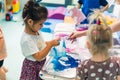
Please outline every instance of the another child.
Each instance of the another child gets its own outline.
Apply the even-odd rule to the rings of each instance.
[[[5,42],[3,34],[1,27],[0,28],[0,80],[6,80],[6,75],[7,69],[3,66],[4,60],[7,56],[6,48],[5,43]]]
[[[43,66],[46,60],[46,57],[49,52],[53,46],[55,46],[59,45],[59,40],[60,40],[59,38],[49,41],[45,43],[45,42],[42,37],[41,33],[39,33],[39,30],[43,27],[43,23],[45,22],[47,18],[48,12],[46,8],[41,6],[36,2],[34,1],[36,0],[29,0],[25,5],[23,9],[22,16],[24,20],[25,24],[25,27],[24,32],[22,36],[21,43],[22,52],[25,57],[24,61],[23,62],[22,70],[20,78],[20,80],[41,80],[40,76],[39,78],[39,73]]]
[[[87,18],[88,16],[92,11],[94,9],[98,9],[102,12],[103,12],[108,9],[109,6],[107,1],[105,0],[78,0],[78,3],[77,8],[78,8],[82,7],[82,11]],[[87,19],[86,19],[82,22],[80,23],[82,24],[88,24],[89,23]],[[102,5],[102,9],[101,7]]]
[[[0,80],[6,80],[6,73],[8,70],[3,66],[4,60],[7,56],[7,54],[5,42],[3,33],[1,27],[0,28]],[[4,14],[5,13],[0,13],[0,16],[1,18]],[[1,7],[0,8],[0,12],[2,9],[2,7]],[[1,6],[3,5],[1,3],[0,6]]]
[[[97,21],[96,22],[95,24],[91,24],[91,22],[90,23],[89,28],[87,34],[87,47],[91,53],[92,55],[93,56],[89,59],[85,60],[82,62],[81,62],[76,71],[77,71],[77,73],[76,80],[120,80],[120,57],[110,56],[109,57],[109,53],[108,51],[110,47],[111,49],[113,41],[112,40],[112,31],[110,27],[108,27],[102,16],[102,14],[98,13],[96,13],[90,16],[90,21]]]

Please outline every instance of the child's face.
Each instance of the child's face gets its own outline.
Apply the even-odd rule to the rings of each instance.
[[[32,25],[32,28],[34,32],[38,32],[43,26],[43,24],[45,21],[46,20],[41,20],[36,23]]]

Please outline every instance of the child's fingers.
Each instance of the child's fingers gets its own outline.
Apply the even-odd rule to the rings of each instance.
[[[60,43],[61,38],[60,37],[56,37],[58,38],[54,39],[55,42],[53,42],[57,45],[61,44]]]
[[[76,39],[76,38],[75,38],[71,40],[71,44],[72,43],[77,40]]]
[[[56,37],[55,40],[60,41],[61,39],[61,37]]]

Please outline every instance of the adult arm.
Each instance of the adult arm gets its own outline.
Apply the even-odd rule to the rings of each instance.
[[[114,23],[110,25],[110,27],[112,30],[112,32],[115,32],[120,31],[120,19],[119,21]]]
[[[87,30],[83,30],[85,31],[78,31],[74,32],[70,35],[70,39],[74,39],[82,36],[86,36],[87,32]]]

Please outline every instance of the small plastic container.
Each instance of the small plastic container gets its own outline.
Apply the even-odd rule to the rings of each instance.
[[[88,29],[88,24],[80,24],[75,26],[76,31],[83,31]]]

